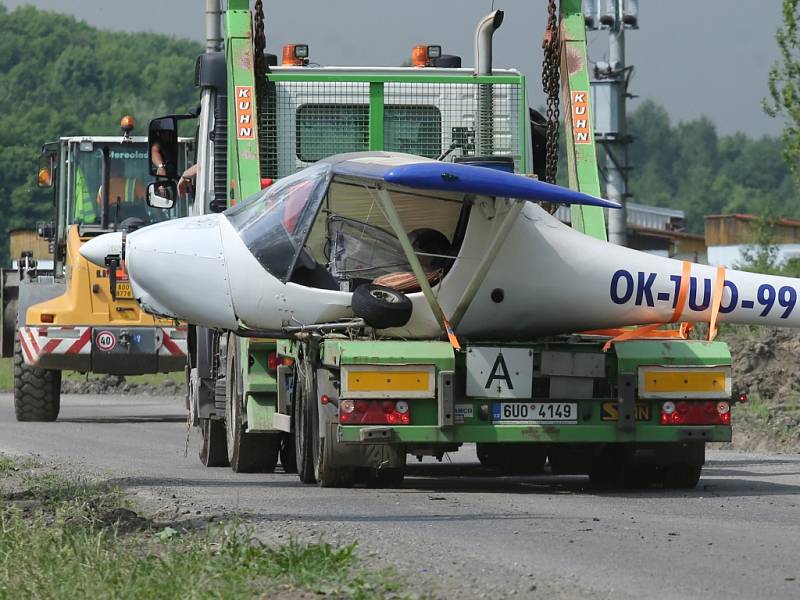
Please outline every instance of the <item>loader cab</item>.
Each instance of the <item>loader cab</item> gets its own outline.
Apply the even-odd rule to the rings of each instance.
[[[78,226],[81,237],[88,237],[115,230],[130,230],[180,216],[186,212],[185,207],[178,205],[167,211],[149,208],[145,201],[148,172],[143,159],[148,156],[147,138],[143,136],[103,136],[62,138],[43,147],[37,169],[37,186],[52,189],[54,209],[53,220],[39,225],[40,235],[49,241],[53,250],[56,273],[60,273],[65,261],[67,229],[73,225]],[[108,168],[109,184],[107,222],[102,223],[104,168]],[[185,164],[187,155],[191,148],[188,140],[180,140],[178,147],[180,163]]]

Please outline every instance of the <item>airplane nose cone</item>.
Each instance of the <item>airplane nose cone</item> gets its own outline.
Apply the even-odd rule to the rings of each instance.
[[[226,329],[237,329],[237,322],[231,301],[228,277],[219,227],[220,214],[179,219],[149,226],[131,233],[126,238],[126,267],[136,298],[145,309],[153,308],[153,312],[174,317],[196,325]]]
[[[108,255],[120,255],[122,251],[122,232],[113,232],[100,235],[91,239],[82,245],[80,249],[80,254],[88,261],[98,266],[105,267],[105,260]]]

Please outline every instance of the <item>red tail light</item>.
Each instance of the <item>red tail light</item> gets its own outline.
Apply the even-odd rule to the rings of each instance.
[[[661,425],[730,425],[730,406],[728,402],[722,401],[718,402],[712,401],[693,402],[681,401],[676,404],[666,401],[662,406],[660,421]]]
[[[339,424],[358,425],[377,424],[400,425],[410,425],[410,409],[408,403],[404,401],[376,400],[356,400],[346,399],[339,402]]]
[[[281,365],[290,366],[294,364],[294,360],[288,357],[282,357],[278,356],[276,352],[270,352],[267,357],[267,368],[270,372],[275,373],[277,372],[277,367]]]

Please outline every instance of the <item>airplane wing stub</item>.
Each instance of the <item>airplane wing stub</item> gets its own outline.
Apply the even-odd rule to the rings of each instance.
[[[621,208],[618,203],[589,195],[559,186],[546,183],[520,175],[478,166],[430,161],[397,166],[386,171],[383,177],[384,181],[391,184],[421,189],[523,199],[528,201],[597,206],[605,208]]]

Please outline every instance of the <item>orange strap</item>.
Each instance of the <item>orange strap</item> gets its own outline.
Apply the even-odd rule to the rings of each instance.
[[[461,347],[453,328],[448,319],[443,315],[443,319],[447,335],[452,347],[457,351],[461,350]]]
[[[688,331],[685,332],[683,327],[674,334],[671,334],[667,331],[660,331],[656,332],[663,324],[657,323],[631,329],[615,330],[619,332],[603,346],[603,351],[606,352],[611,348],[612,344],[617,342],[636,338],[659,337],[684,337]],[[691,266],[690,261],[682,261],[682,272],[679,290],[674,311],[668,323],[675,323],[681,318],[688,294]],[[597,334],[594,332],[584,332],[591,333]]]
[[[711,313],[708,331],[708,341],[713,341],[717,334],[717,323],[722,299],[723,297],[726,269],[722,266],[717,267],[715,285],[712,298]]]
[[[691,269],[691,263],[688,261],[682,261],[682,267],[681,284],[678,292],[678,296],[674,312],[669,323],[674,323],[678,321],[682,315],[688,294]]]

